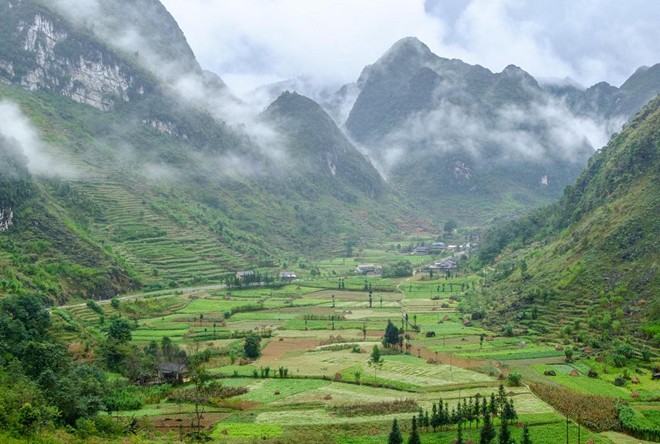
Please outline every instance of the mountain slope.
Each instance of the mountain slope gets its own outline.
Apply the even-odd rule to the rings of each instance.
[[[525,218],[500,227],[486,236],[479,256],[486,261],[496,257],[495,274],[491,273],[482,299],[474,297],[472,309],[477,309],[479,303],[490,300],[490,321],[495,324],[517,323],[532,329],[592,342],[607,344],[613,338],[629,335],[638,338],[654,339],[656,346],[660,345],[658,330],[660,319],[660,215],[660,96],[651,102],[600,151],[594,155],[576,183],[566,189],[560,202]],[[519,320],[523,310],[531,310],[535,305],[540,313],[538,320]]]
[[[484,226],[493,220],[522,213],[531,207],[547,204],[560,196],[563,188],[577,178],[593,151],[601,146],[615,129],[651,97],[660,85],[654,68],[639,71],[620,89],[602,85],[586,91],[570,88],[571,95],[543,86],[519,67],[509,66],[500,73],[494,73],[480,66],[438,57],[416,38],[406,38],[398,42],[377,61],[364,69],[355,87],[360,91],[345,125],[351,137],[365,147],[370,157],[397,190],[437,218],[455,218],[468,226]]]
[[[75,297],[109,297],[120,291],[222,281],[243,268],[274,272],[281,264],[344,252],[346,242],[359,243],[381,239],[406,227],[417,227],[417,215],[395,195],[366,159],[350,143],[318,105],[301,96],[284,95],[262,117],[241,125],[229,126],[218,117],[232,99],[223,92],[222,80],[201,72],[174,21],[156,1],[101,3],[105,17],[61,15],[59,7],[63,2],[0,0],[3,40],[0,50],[0,100],[15,104],[34,136],[18,145],[27,158],[28,173],[19,176],[0,170],[3,186],[0,242],[3,282],[0,293],[37,292],[59,302]],[[116,42],[108,43],[102,36],[113,27],[137,29],[140,34],[151,33],[150,55],[136,54]],[[143,62],[151,57],[164,58],[182,54],[175,69],[162,71]],[[10,134],[11,121],[0,123],[0,134]],[[122,7],[129,8],[130,23],[122,24]]]

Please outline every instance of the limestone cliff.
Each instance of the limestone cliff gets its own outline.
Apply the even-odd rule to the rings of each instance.
[[[119,103],[137,99],[149,89],[148,79],[140,70],[120,58],[112,51],[71,25],[52,11],[34,1],[28,0],[0,0],[0,80],[32,90],[50,90],[71,98],[76,101],[104,110],[112,109]]]

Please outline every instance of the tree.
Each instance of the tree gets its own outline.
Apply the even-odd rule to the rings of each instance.
[[[411,431],[407,444],[421,444],[421,441],[419,433],[417,426],[417,421],[415,416],[413,416],[412,421],[412,427]]]
[[[114,318],[109,326],[107,335],[109,340],[114,340],[119,343],[124,343],[128,342],[132,339],[131,332],[131,326],[128,320],[124,318]]]
[[[458,423],[457,434],[457,438],[455,442],[457,444],[464,444],[464,442],[462,434],[462,423],[460,422]]]
[[[484,420],[482,428],[480,432],[480,444],[490,444],[495,437],[497,436],[496,431],[492,423],[491,416],[489,412],[484,415]]]
[[[517,387],[521,385],[521,383],[522,375],[517,372],[513,372],[508,375],[507,376],[507,381],[510,386]]]
[[[55,389],[47,394],[53,404],[59,409],[61,420],[72,427],[80,419],[88,419],[93,417],[104,408],[104,401],[108,396],[109,388],[105,374],[96,366],[89,364],[77,364],[72,367],[70,371],[58,377]]]
[[[121,304],[120,300],[116,297],[113,297],[111,300],[111,305],[114,309],[119,310],[121,305]]]
[[[378,368],[382,367],[383,363],[383,359],[381,355],[380,348],[379,350],[378,345],[374,345],[373,349],[368,362],[369,366],[373,367],[374,369],[374,376],[375,380],[377,377],[377,373],[376,373]]]
[[[403,444],[403,438],[399,429],[397,420],[396,417],[393,421],[391,431],[388,437],[388,444]]]
[[[357,382],[359,386],[360,382],[362,374],[362,370],[359,368],[353,373],[356,382]],[[395,420],[396,422],[396,419]]]
[[[528,424],[524,424],[523,429],[521,444],[532,444],[532,442],[529,433],[529,429],[527,425]]]
[[[251,333],[245,338],[244,349],[244,353],[246,357],[251,359],[255,359],[259,357],[261,352],[260,347],[261,338],[258,334]]]
[[[383,341],[383,346],[390,348],[398,344],[399,340],[399,329],[389,320],[388,320]]]
[[[451,233],[457,228],[457,224],[455,220],[451,219],[449,219],[444,225],[444,231],[447,233]]]
[[[222,388],[218,384],[211,380],[210,376],[203,367],[199,366],[193,370],[191,378],[193,385],[191,392],[192,401],[194,405],[195,421],[194,426],[196,430],[193,437],[201,441],[209,440],[202,430],[201,420],[205,412],[206,407],[214,396],[219,388]]]
[[[568,363],[572,362],[573,358],[573,352],[572,348],[568,347],[564,350],[565,358],[566,362]]]
[[[508,423],[505,419],[501,421],[501,426],[499,436],[499,444],[510,444],[511,442],[511,436],[510,432],[508,428]]]
[[[29,444],[32,436],[36,431],[37,426],[40,419],[40,413],[38,409],[34,407],[29,403],[25,403],[19,410],[17,420],[18,430],[21,435],[26,437],[28,444]]]

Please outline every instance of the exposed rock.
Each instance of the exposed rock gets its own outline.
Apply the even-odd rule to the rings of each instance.
[[[31,21],[21,21],[16,28],[23,51],[34,55],[27,71],[16,70],[11,60],[0,60],[0,77],[30,90],[46,89],[55,91],[76,101],[103,110],[113,109],[118,101],[130,102],[130,90],[135,87],[134,69],[128,65],[124,64],[101,46],[95,47],[86,47],[84,51],[78,51],[74,57],[66,53],[66,47],[80,45],[80,37],[72,31],[67,31],[66,26],[42,14],[36,14]],[[136,85],[137,96],[144,94],[144,85]]]
[[[0,232],[7,231],[13,224],[13,212],[11,208],[0,208]]]

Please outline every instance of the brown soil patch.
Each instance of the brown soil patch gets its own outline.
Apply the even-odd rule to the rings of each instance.
[[[169,413],[171,414],[150,417],[149,421],[155,429],[164,432],[173,431],[177,432],[181,431],[185,434],[192,430],[192,426],[195,415],[192,413]],[[228,417],[230,413],[210,412],[206,412],[201,420],[201,424],[204,429],[210,430],[214,424]]]
[[[432,351],[424,347],[420,347],[413,343],[410,351],[411,355],[418,356],[428,361],[430,359],[439,364],[450,364],[453,366],[469,369],[481,368],[489,366],[489,361],[478,359],[468,359],[449,354]]]
[[[276,340],[271,340],[267,346],[263,349],[259,363],[266,364],[270,364],[274,363],[279,359],[283,358],[286,354],[294,352],[307,351],[319,346],[319,339],[301,338],[286,338],[282,341]]]

